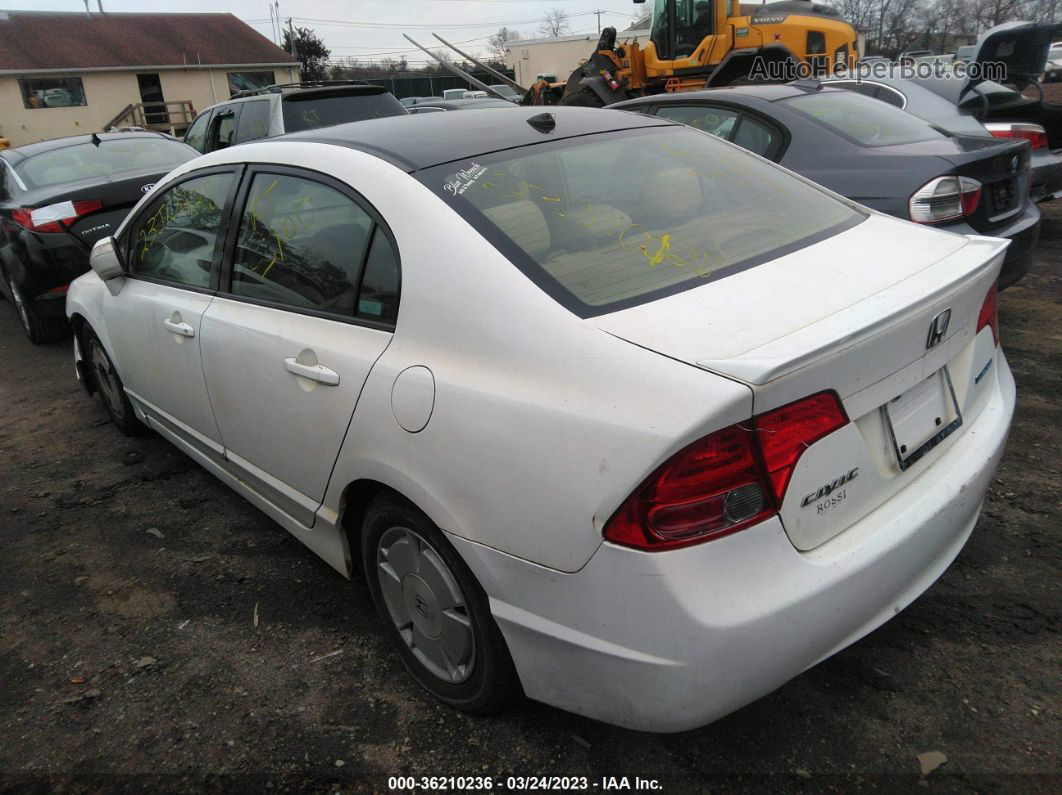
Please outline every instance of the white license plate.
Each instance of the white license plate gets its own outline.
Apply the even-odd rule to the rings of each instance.
[[[886,423],[897,457],[900,469],[904,471],[962,425],[962,417],[946,366],[945,367],[889,402],[883,408]]]

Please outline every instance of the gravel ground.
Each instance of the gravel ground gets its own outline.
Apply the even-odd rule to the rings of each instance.
[[[1062,792],[1059,611],[1062,415],[1062,205],[1047,209],[1036,271],[1000,297],[1002,338],[1019,386],[1019,406],[1008,448],[975,533],[955,564],[920,600],[878,631],[770,695],[707,728],[675,736],[652,736],[616,729],[528,701],[491,720],[468,717],[438,705],[416,688],[387,646],[363,583],[344,581],[286,533],[158,437],[130,440],[112,428],[98,402],[86,400],[75,383],[68,344],[35,348],[21,336],[10,305],[0,309],[0,501],[0,790],[264,789],[386,791],[392,775],[586,775],[593,791],[605,790],[608,776],[654,779],[667,791],[798,791],[932,789],[945,792]],[[931,751],[946,755],[945,764],[923,776],[918,756]]]

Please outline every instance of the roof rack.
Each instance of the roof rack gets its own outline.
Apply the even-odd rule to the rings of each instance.
[[[232,99],[271,93],[282,93],[286,90],[291,90],[309,88],[318,88],[336,86],[350,86],[379,87],[367,82],[356,80],[319,80],[317,81],[307,81],[273,84],[255,89],[248,89],[237,92],[231,97]]]

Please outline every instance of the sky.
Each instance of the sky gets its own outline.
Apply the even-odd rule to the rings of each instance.
[[[353,57],[362,59],[405,56],[412,67],[430,60],[402,37],[405,32],[425,46],[440,45],[431,35],[433,31],[473,55],[486,54],[486,39],[503,26],[518,29],[524,38],[538,38],[541,21],[547,11],[556,7],[568,13],[570,33],[597,33],[598,18],[593,12],[601,9],[601,26],[613,25],[619,30],[628,27],[636,16],[652,4],[638,5],[629,0],[448,0],[279,0],[279,14],[285,22],[290,16],[297,27],[311,28],[332,52],[332,60]],[[270,15],[270,0],[183,0],[179,4],[169,0],[102,0],[104,12],[231,12],[268,38],[274,38]],[[0,10],[84,11],[84,0],[0,0]],[[91,9],[96,10],[98,0],[90,0]]]

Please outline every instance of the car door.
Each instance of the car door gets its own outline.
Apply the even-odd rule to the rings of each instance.
[[[225,229],[237,182],[235,166],[191,172],[168,186],[123,230],[119,245],[126,262],[127,277],[117,293],[105,292],[103,310],[114,360],[131,399],[145,412],[150,425],[159,426],[177,441],[217,458],[222,454],[222,439],[208,399],[200,354],[202,317],[216,290]]]
[[[392,235],[374,209],[346,186],[322,175],[268,165],[250,169],[237,202],[219,293],[203,317],[203,371],[228,460],[236,475],[299,523],[311,527],[368,372],[390,342],[398,310],[399,264]]]

